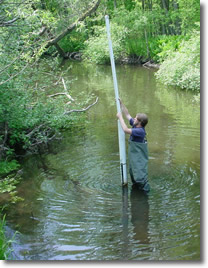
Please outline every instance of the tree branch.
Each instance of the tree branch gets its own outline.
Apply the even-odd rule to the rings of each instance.
[[[5,124],[4,138],[1,145],[0,146],[0,160],[1,160],[3,153],[5,150],[9,150],[8,149],[5,145],[7,141],[8,133],[8,124],[6,121]]]
[[[14,78],[20,74],[26,69],[29,64],[28,62],[20,71],[7,79],[7,80],[0,82],[0,86],[1,85],[9,81]]]
[[[69,94],[64,92],[59,92],[61,93],[57,93],[50,95],[47,96],[50,97],[55,97],[59,95],[64,95],[70,100],[74,101],[74,100]]]
[[[77,21],[73,23],[65,30],[59,35],[53,39],[49,41],[48,42],[46,46],[47,47],[49,47],[56,44],[59,41],[69,33],[77,26],[77,23],[82,21],[88,16],[92,14],[98,7],[101,1],[102,0],[98,0],[94,5],[79,18],[78,19]]]
[[[87,107],[79,110],[75,109],[68,111],[65,112],[64,115],[67,114],[74,112],[82,112],[86,111],[96,104],[97,103],[99,98],[97,97],[94,103],[93,103]]]
[[[48,97],[55,97],[59,95],[65,95],[70,101],[74,101],[74,99],[70,96],[72,95],[69,95],[67,90],[65,82],[62,76],[61,80],[62,78],[62,82],[64,87],[65,92],[56,93],[54,94],[48,95]],[[66,103],[68,104],[71,102]]]
[[[12,24],[20,18],[18,17],[16,18],[15,18],[9,21],[2,22],[0,23],[0,27],[4,27],[13,26]]]

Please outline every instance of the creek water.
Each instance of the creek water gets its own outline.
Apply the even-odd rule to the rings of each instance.
[[[111,71],[110,66],[96,66],[67,62],[65,68],[70,65],[68,79],[75,80],[71,85],[71,92],[80,93],[80,98],[93,94],[99,97],[99,102],[86,112],[88,123],[79,125],[74,129],[63,133],[64,137],[62,141],[54,143],[49,153],[38,156],[27,157],[22,163],[24,174],[24,179],[18,187],[19,195],[26,200],[15,204],[7,213],[7,219],[8,227],[11,233],[17,231],[13,248],[12,258],[19,260],[161,260],[200,260],[200,113],[199,104],[194,101],[192,93],[165,86],[155,80],[154,71],[139,66],[116,66],[120,96],[128,108],[130,113],[134,117],[136,113],[141,112],[148,114],[149,122],[146,128],[149,151],[149,181],[151,188],[149,195],[145,195],[132,188],[130,178],[128,178],[128,187],[122,188],[120,180],[116,109]]]

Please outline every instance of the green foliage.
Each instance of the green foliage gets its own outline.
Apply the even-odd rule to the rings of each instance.
[[[131,56],[134,55],[138,56],[142,56],[146,58],[148,57],[147,54],[147,52],[145,40],[138,39],[132,38],[134,39],[126,39],[125,43],[125,47],[127,55]]]
[[[23,201],[23,199],[22,198],[17,196],[16,185],[20,182],[21,178],[21,176],[17,174],[18,175],[11,175],[13,174],[9,175],[3,179],[0,180],[0,194],[7,193],[9,193],[10,197],[9,202],[14,203],[16,203],[18,201]]]
[[[152,58],[156,61],[163,62],[170,54],[171,53],[178,50],[180,45],[184,40],[188,40],[189,38],[188,36],[176,35],[171,36],[163,35],[162,36],[158,36],[155,40],[155,42],[150,42],[154,44],[155,44],[153,50],[152,54],[153,56]]]
[[[33,150],[34,146],[43,143],[47,143],[57,130],[65,125],[66,118],[62,116],[64,112],[63,105],[63,101],[48,100],[44,100],[44,98],[34,98],[30,91],[14,90],[3,90],[0,92],[1,102],[1,122],[2,130],[5,125],[9,133],[5,145],[7,148],[6,155],[17,147],[16,146],[25,150]]]
[[[5,215],[2,217],[0,217],[0,260],[8,260],[10,256],[12,251],[11,247],[11,243],[15,241],[14,240],[15,234],[9,241],[5,234],[5,226],[6,224]]]
[[[5,215],[2,220],[0,217],[0,260],[6,260],[8,256],[7,252],[9,245],[8,247],[8,243],[5,235]]]
[[[84,43],[86,39],[86,34],[79,31],[79,32],[74,31],[73,33],[63,38],[59,43],[62,48],[65,52],[77,52],[83,50],[85,46],[84,47]]]
[[[53,59],[47,60],[45,58],[44,62],[33,65],[33,69],[28,68],[23,75],[7,83],[0,91],[0,156],[1,160],[7,159],[2,166],[2,174],[14,170],[17,165],[15,161],[10,162],[16,154],[29,153],[37,153],[42,148],[47,149],[47,144],[54,139],[60,139],[62,129],[67,128],[71,128],[75,125],[80,123],[81,117],[84,122],[82,114],[73,113],[68,115],[64,113],[68,110],[79,109],[87,106],[86,102],[92,101],[89,96],[84,95],[85,97],[79,105],[75,97],[82,92],[77,92],[72,97],[76,100],[68,106],[69,99],[64,95],[58,95],[50,98],[50,94],[64,93],[72,94],[68,92],[71,83],[66,76],[68,69],[62,70],[59,66],[59,62]],[[66,89],[64,87],[62,81],[63,77],[65,79]]]
[[[22,198],[18,196],[16,189],[16,185],[22,180],[20,172],[17,172],[17,170],[20,166],[18,162],[17,161],[13,159],[14,160],[6,161],[0,161],[0,195],[5,194],[3,193],[8,193],[9,195],[7,200],[11,203],[17,203],[15,202],[20,201],[24,200]]]
[[[170,50],[169,56],[165,59],[156,75],[157,78],[167,85],[178,86],[182,88],[200,91],[200,31],[194,31],[190,39],[181,43],[178,50],[171,52]]]
[[[122,1],[108,1],[107,10],[108,8],[108,14],[111,14],[111,20],[112,30],[118,26],[125,28],[125,35],[121,44],[115,38],[113,41],[114,48],[117,60],[124,55],[141,57],[144,61],[147,60],[152,59],[156,62],[162,62],[172,51],[176,51],[183,40],[189,39],[190,35],[190,29],[196,28],[195,22],[200,20],[199,12],[200,8],[199,2],[195,0],[187,0],[183,3],[180,1],[179,5],[176,1],[168,2],[165,3],[169,5],[166,8],[157,1],[151,1],[151,3],[136,1],[126,1],[122,5]],[[104,32],[104,37],[102,34],[98,35],[96,27],[91,33],[88,40],[84,43],[88,45],[84,51],[84,55],[96,63],[104,63],[109,61],[105,50],[105,40],[106,36]],[[191,13],[192,15],[189,25],[185,26],[188,22]],[[191,9],[188,16],[185,11]],[[190,2],[193,4],[194,8],[188,4]],[[119,53],[116,52],[118,48]]]
[[[7,174],[17,170],[20,166],[18,162],[17,161],[13,159],[14,160],[8,161],[0,161],[0,176],[3,176]]]
[[[88,39],[85,43],[86,47],[83,52],[84,56],[84,58],[92,62],[99,64],[103,64],[109,62],[109,50],[107,36],[105,25],[104,27],[99,26],[95,26],[97,27],[94,27],[94,35]],[[127,29],[123,26],[118,25],[114,23],[111,23],[111,37],[112,39],[114,56],[115,60],[116,60],[120,59],[124,49],[123,47],[124,45],[124,40],[126,36],[127,33]]]
[[[196,24],[196,22],[200,22],[200,0],[178,0],[178,4],[180,8],[181,27],[181,30],[183,34],[186,34],[198,29],[198,27]]]

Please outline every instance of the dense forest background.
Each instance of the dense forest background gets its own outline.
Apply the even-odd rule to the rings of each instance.
[[[80,0],[0,0],[0,137],[0,192],[12,191],[18,181],[19,175],[15,172],[20,168],[16,156],[25,152],[36,153],[51,140],[59,137],[60,130],[67,127],[73,127],[79,120],[83,120],[84,114],[75,111],[83,111],[89,105],[95,103],[92,96],[86,96],[86,100],[78,105],[69,94],[69,82],[64,81],[65,71],[59,67],[63,59],[75,59],[89,61],[95,64],[110,64],[104,16],[108,14],[110,18],[114,55],[117,63],[156,64],[160,67],[156,74],[157,78],[166,84],[194,91],[199,95],[200,85],[200,1],[196,0],[100,0],[96,1]],[[45,81],[40,82],[38,78],[45,70],[42,63],[46,63],[48,67]],[[48,96],[49,88],[54,88],[55,84],[57,92],[62,92],[58,97],[56,92]]]

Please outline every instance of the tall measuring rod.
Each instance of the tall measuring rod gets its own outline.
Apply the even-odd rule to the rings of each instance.
[[[122,128],[119,119],[118,121],[118,131],[119,145],[120,161],[120,165],[121,181],[122,185],[127,185],[127,175],[126,158],[125,139],[125,134]],[[107,15],[106,14],[105,19],[107,32],[109,47],[110,57],[112,72],[114,88],[116,101],[117,108],[117,112],[120,112],[120,106],[119,97],[117,80],[115,67],[114,56],[113,51],[111,38],[110,31],[109,16]]]

